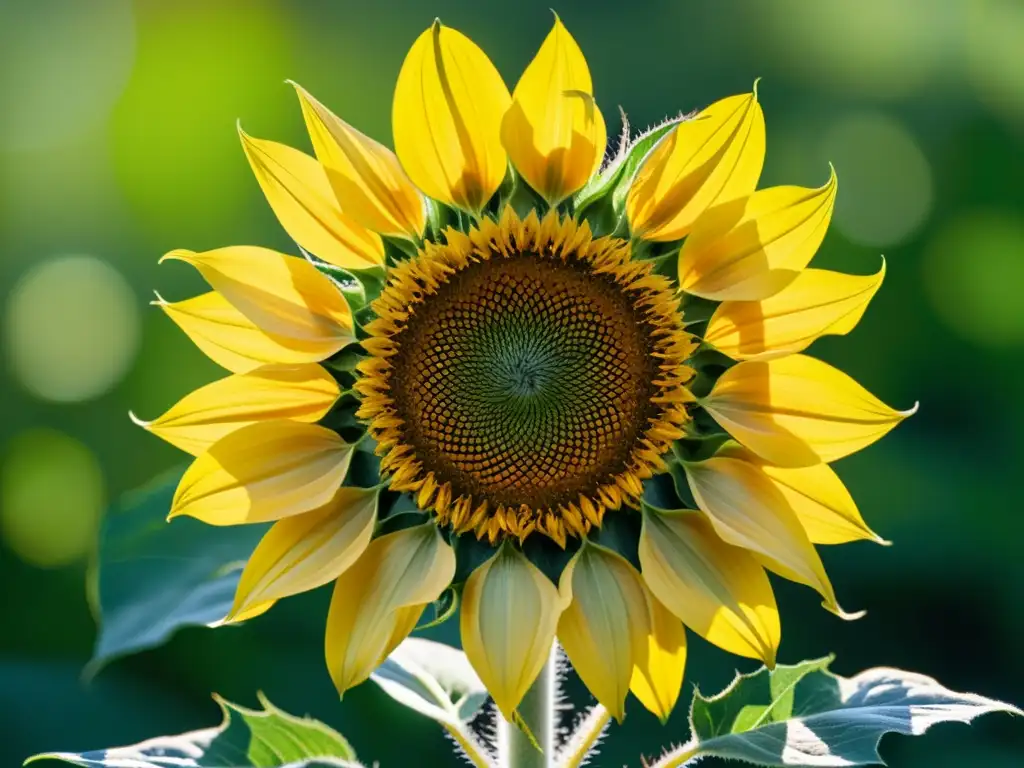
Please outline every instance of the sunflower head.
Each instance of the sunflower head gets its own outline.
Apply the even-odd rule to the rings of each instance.
[[[484,53],[463,34],[436,22],[415,41],[400,72],[393,107],[395,152],[358,131],[301,88],[297,89],[315,156],[242,133],[243,149],[268,200],[301,257],[250,246],[168,254],[197,268],[213,290],[180,302],[157,302],[206,354],[232,374],[192,393],[145,427],[197,457],[180,483],[171,512],[219,525],[273,522],[242,574],[229,622],[253,618],[284,597],[335,582],[327,634],[327,666],[340,691],[365,680],[433,605],[443,619],[457,603],[465,652],[508,719],[558,639],[589,690],[620,719],[630,690],[648,709],[666,718],[679,695],[685,660],[685,626],[728,651],[774,663],[780,639],[779,616],[766,570],[816,589],[829,611],[848,617],[840,608],[814,545],[878,538],[829,464],[879,439],[910,412],[894,411],[836,369],[801,353],[819,337],[852,331],[885,274],[855,276],[807,268],[829,225],[837,185],[834,171],[821,188],[757,187],[764,156],[764,121],[756,90],[717,101],[691,119],[675,119],[622,144],[605,159],[606,130],[585,59],[558,19],[512,93]]]
[[[370,358],[357,365],[362,377],[355,386],[363,401],[356,415],[367,420],[392,489],[413,494],[420,508],[433,511],[439,524],[495,542],[510,534],[521,541],[536,530],[565,545],[567,535],[578,537],[599,526],[606,510],[639,503],[643,481],[666,467],[662,459],[687,422],[685,383],[693,371],[683,363],[696,345],[682,327],[677,297],[668,278],[654,274],[652,264],[632,262],[627,241],[612,237],[592,238],[588,227],[550,211],[542,222],[533,212],[524,222],[508,207],[499,221],[487,219],[462,234],[451,230],[443,243],[426,245],[418,256],[397,266],[372,310],[378,317],[368,325]]]

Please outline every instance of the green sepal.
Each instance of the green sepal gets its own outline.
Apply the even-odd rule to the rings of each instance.
[[[426,198],[427,226],[424,238],[434,242],[441,241],[444,230],[451,226],[464,231],[464,215],[455,209],[431,198]]]
[[[432,515],[418,507],[410,494],[384,490],[382,494],[382,503],[379,509],[377,522],[374,535],[376,537],[424,524],[430,521]]]
[[[623,232],[625,205],[629,189],[638,171],[660,140],[685,118],[679,117],[665,122],[630,141],[624,139],[616,156],[572,198],[577,217],[587,220],[596,236]],[[624,127],[628,133],[628,124]]]
[[[384,246],[385,254],[385,260],[388,267],[391,267],[415,257],[418,252],[418,244],[405,237],[382,235],[381,238]]]
[[[351,310],[355,313],[370,305],[380,294],[386,281],[386,269],[382,266],[358,269],[352,268],[344,268],[331,264],[307,253],[307,258],[321,272],[335,281],[345,298]]]
[[[432,611],[432,616],[425,621],[421,618],[421,623],[417,623],[414,631],[424,630],[435,627],[447,621],[456,614],[459,603],[459,591],[450,586],[423,612]]]

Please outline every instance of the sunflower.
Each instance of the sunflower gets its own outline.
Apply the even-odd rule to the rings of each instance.
[[[464,649],[503,714],[510,719],[558,641],[589,690],[620,720],[629,691],[662,719],[670,713],[680,692],[686,653],[684,626],[727,651],[773,664],[780,639],[780,618],[766,570],[815,589],[828,610],[844,617],[814,545],[881,539],[868,527],[830,463],[873,443],[910,413],[892,410],[839,370],[801,353],[818,337],[852,331],[885,275],[854,276],[807,268],[828,228],[837,186],[834,171],[821,188],[757,187],[765,151],[764,119],[755,88],[629,139],[628,127],[615,155],[605,162],[606,130],[581,50],[559,19],[511,94],[487,56],[463,34],[436,22],[414,42],[398,77],[393,106],[394,152],[365,136],[296,85],[315,156],[241,132],[242,146],[268,202],[302,255],[245,246],[165,256],[195,266],[213,290],[193,298],[155,303],[229,376],[194,391],[144,428],[196,456],[177,489],[169,517],[187,515],[215,526],[272,523],[243,570],[228,623],[251,619],[285,597],[335,582],[326,631],[327,668],[340,692],[362,682],[415,627],[458,611]]]

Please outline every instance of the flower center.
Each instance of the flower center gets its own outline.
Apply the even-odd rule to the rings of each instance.
[[[509,507],[549,508],[574,502],[581,493],[595,493],[599,484],[625,469],[635,438],[656,407],[651,400],[657,360],[651,356],[653,330],[610,276],[598,275],[577,263],[564,263],[529,253],[472,264],[420,305],[404,330],[394,338],[400,349],[393,362],[395,408],[405,419],[403,438],[439,483],[451,483],[453,495],[467,494]]]
[[[418,503],[458,530],[471,529],[494,540],[505,532],[521,537],[537,529],[564,543],[566,532],[579,534],[600,523],[604,510],[638,498],[642,479],[651,475],[686,417],[681,394],[688,370],[681,361],[693,346],[682,328],[668,282],[651,274],[649,266],[630,262],[627,243],[609,237],[569,246],[581,232],[573,222],[541,224],[534,219],[515,226],[490,223],[445,246],[430,246],[417,258],[402,265],[374,307],[380,318],[369,327],[375,338],[367,346],[375,356],[361,366],[362,417],[368,418],[394,489],[415,492]]]

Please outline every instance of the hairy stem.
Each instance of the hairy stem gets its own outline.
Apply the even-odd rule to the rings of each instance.
[[[557,652],[553,648],[548,661],[520,704],[518,711],[527,732],[515,724],[502,721],[501,726],[505,736],[502,740],[502,759],[501,764],[503,768],[549,768],[552,764],[555,740],[557,669]]]
[[[690,742],[667,753],[655,763],[650,766],[650,768],[681,768],[687,764],[697,753],[697,749],[694,742]]]

